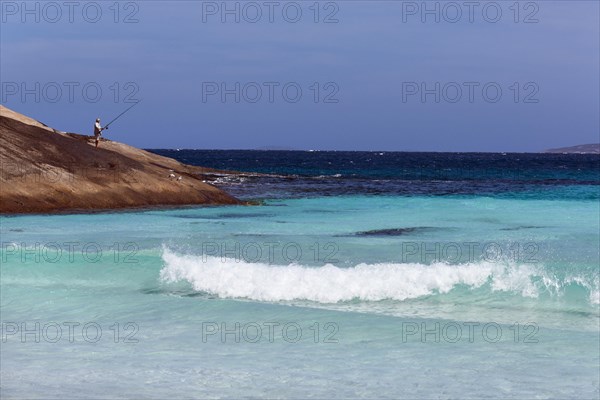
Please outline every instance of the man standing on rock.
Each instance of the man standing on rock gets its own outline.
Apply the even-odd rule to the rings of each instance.
[[[94,126],[95,146],[97,148],[99,144],[100,138],[103,130],[108,129],[108,126],[107,126],[103,128],[100,123],[100,118],[97,118]]]

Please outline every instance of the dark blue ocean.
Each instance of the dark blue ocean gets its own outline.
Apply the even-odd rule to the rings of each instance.
[[[244,198],[303,197],[351,195],[429,195],[433,196],[454,195],[558,199],[600,199],[600,156],[592,154],[494,153],[428,153],[382,152],[224,150],[150,150],[156,153],[173,158],[185,163],[218,169],[269,174],[265,176],[246,174],[240,177],[229,177],[218,180],[217,184],[227,185],[229,191]]]

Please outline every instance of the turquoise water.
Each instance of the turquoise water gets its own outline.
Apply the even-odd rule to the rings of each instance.
[[[2,321],[1,398],[256,398],[599,398],[599,367],[599,204],[597,200],[556,200],[470,196],[349,196],[270,199],[263,206],[198,208],[106,214],[2,217],[1,317]]]

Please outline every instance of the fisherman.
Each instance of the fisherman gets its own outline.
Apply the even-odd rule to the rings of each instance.
[[[97,118],[94,127],[95,147],[97,148],[99,144],[103,130],[107,130],[112,123],[113,123],[132,108],[140,102],[142,100],[140,100],[129,107],[115,118],[108,123],[105,127],[102,127],[100,123],[100,118]]]
[[[102,127],[100,123],[100,118],[97,118],[94,127],[95,145],[96,149],[98,147],[101,136],[103,130],[108,129],[108,124],[106,127]]]

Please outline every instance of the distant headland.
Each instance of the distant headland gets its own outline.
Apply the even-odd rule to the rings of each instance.
[[[600,143],[596,144],[585,144],[568,147],[550,149],[543,151],[546,153],[563,153],[586,154],[600,154]]]

